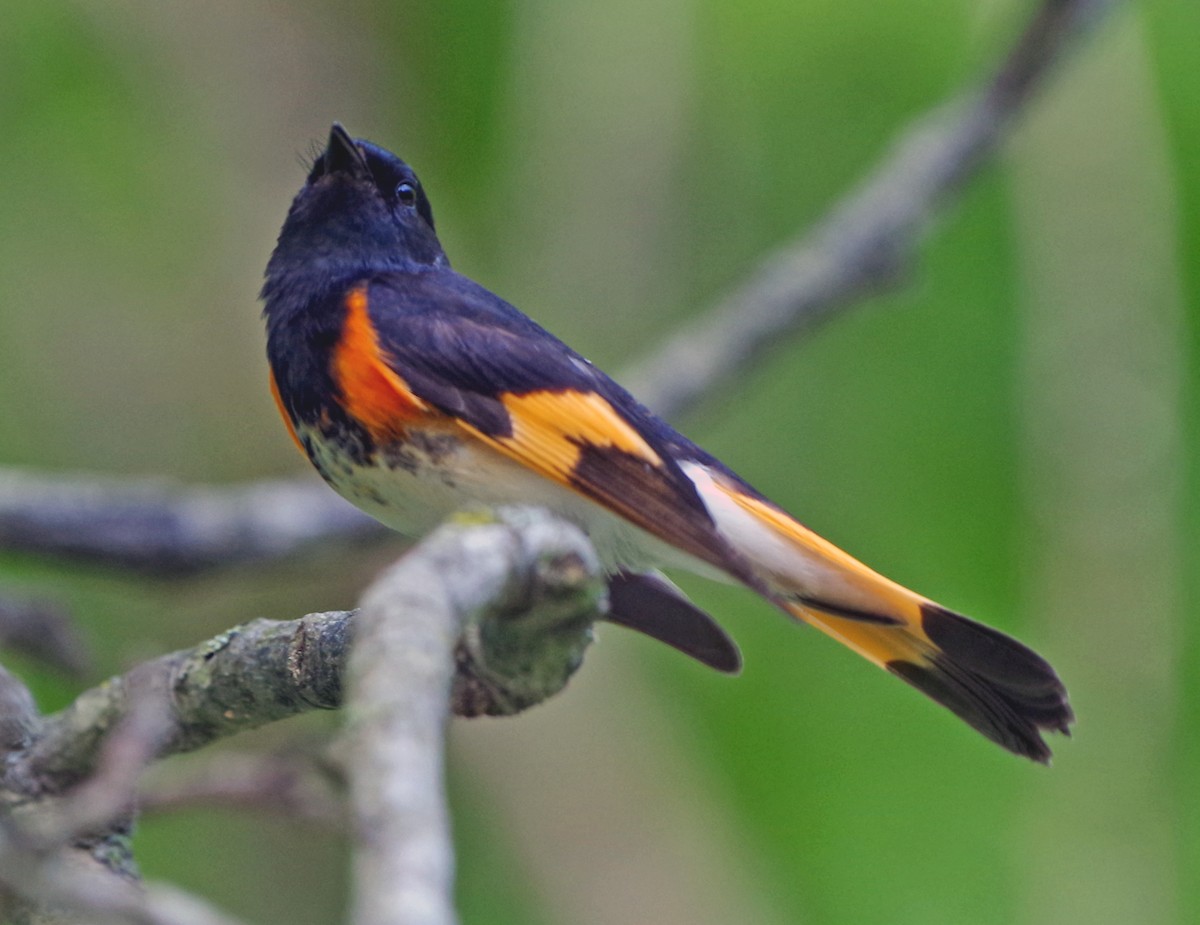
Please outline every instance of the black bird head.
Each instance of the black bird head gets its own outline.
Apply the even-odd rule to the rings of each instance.
[[[288,299],[295,286],[310,292],[335,287],[347,279],[389,270],[410,271],[449,265],[436,235],[431,207],[422,186],[411,168],[395,155],[367,141],[352,139],[340,124],[333,123],[326,148],[314,162],[305,183],[293,201],[267,269],[263,296],[269,303],[281,297]]]

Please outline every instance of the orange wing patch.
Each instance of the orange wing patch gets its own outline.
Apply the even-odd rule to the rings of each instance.
[[[490,435],[461,420],[459,424],[488,445],[535,472],[594,501],[672,546],[752,583],[754,578],[740,566],[718,534],[698,496],[688,490],[691,486],[672,469],[636,429],[606,399],[595,393],[573,390],[539,390],[523,394],[505,393],[499,397],[510,418],[512,434],[504,437]]]
[[[500,397],[512,423],[512,435],[508,437],[488,437],[477,431],[479,435],[512,457],[516,458],[561,483],[568,484],[587,446],[618,449],[657,467],[662,467],[662,460],[633,427],[599,394],[570,390],[556,391],[540,390],[519,395],[508,392]]]
[[[407,425],[423,417],[429,410],[429,406],[412,392],[400,376],[391,369],[384,356],[368,312],[368,297],[365,287],[357,287],[349,293],[345,302],[346,316],[341,337],[334,351],[331,365],[333,377],[340,391],[340,402],[347,412],[366,427],[374,439],[384,441],[398,437]]]

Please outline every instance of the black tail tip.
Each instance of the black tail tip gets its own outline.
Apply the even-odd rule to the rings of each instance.
[[[1044,730],[1068,735],[1075,718],[1065,688],[1054,669],[1034,651],[1002,633],[933,604],[922,607],[924,632],[938,649],[927,664],[899,661],[890,662],[889,670],[947,708],[991,740],[1016,754],[1048,765],[1053,754],[1041,735]]]

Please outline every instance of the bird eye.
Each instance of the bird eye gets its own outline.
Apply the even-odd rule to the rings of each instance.
[[[406,205],[413,205],[416,201],[416,188],[415,184],[409,181],[402,181],[397,186],[395,192],[396,197],[399,202]]]

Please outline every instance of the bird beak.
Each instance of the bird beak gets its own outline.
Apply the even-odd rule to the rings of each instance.
[[[324,157],[325,170],[326,174],[342,173],[357,177],[365,177],[369,175],[369,170],[363,153],[340,123],[334,122],[331,128],[328,142]]]

